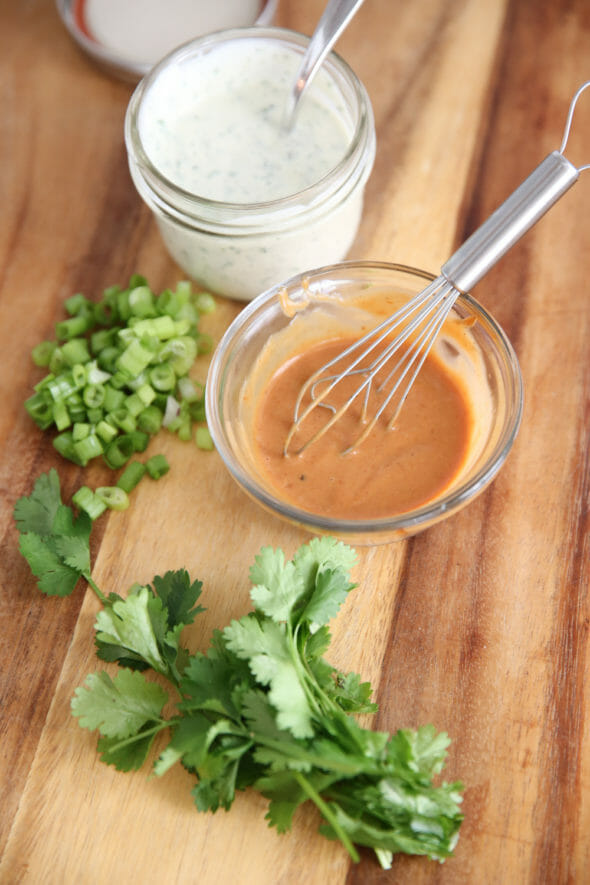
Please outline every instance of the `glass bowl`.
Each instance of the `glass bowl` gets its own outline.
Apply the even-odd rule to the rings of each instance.
[[[100,67],[123,80],[135,83],[148,73],[157,62],[176,47],[193,38],[225,28],[257,25],[264,26],[271,25],[276,11],[278,0],[242,0],[213,4],[207,0],[85,0],[56,0],[56,7],[64,25],[79,47]]]
[[[283,499],[262,473],[251,445],[250,417],[245,410],[245,384],[255,370],[264,347],[276,335],[288,336],[294,322],[303,323],[312,331],[318,325],[318,306],[337,302],[337,310],[352,315],[359,298],[384,289],[403,294],[404,298],[417,294],[434,278],[427,272],[402,265],[373,262],[344,262],[298,275],[258,296],[236,318],[227,330],[215,351],[208,375],[206,393],[207,420],[217,450],[230,473],[243,490],[260,505],[277,516],[311,533],[332,535],[354,545],[378,545],[406,538],[451,516],[479,495],[494,478],[507,457],[519,429],[523,402],[522,380],[517,358],[509,341],[494,319],[470,295],[459,295],[450,317],[463,319],[476,355],[481,399],[488,404],[476,426],[471,454],[445,491],[424,506],[391,517],[359,520],[327,517],[303,510]],[[298,308],[289,317],[284,309],[285,305]]]

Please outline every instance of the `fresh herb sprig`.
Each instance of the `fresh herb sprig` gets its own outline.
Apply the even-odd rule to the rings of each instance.
[[[310,800],[324,819],[319,831],[331,839],[339,839],[354,860],[359,861],[358,845],[373,848],[382,867],[389,868],[394,853],[403,852],[443,860],[454,850],[462,820],[460,783],[435,783],[445,761],[450,739],[430,726],[390,734],[361,727],[355,714],[375,711],[371,687],[356,674],[336,670],[325,658],[331,640],[328,625],[354,586],[348,577],[355,560],[354,551],[332,538],[316,538],[300,548],[289,562],[281,551],[263,547],[250,571],[252,612],[213,634],[207,651],[192,653],[180,643],[181,632],[200,612],[201,585],[182,570],[155,577],[151,585],[132,587],[125,598],[113,593],[106,596],[90,578],[89,520],[63,504],[56,472],[39,477],[31,496],[17,501],[14,514],[20,533],[20,548],[45,594],[71,594],[79,577],[85,578],[104,605],[95,622],[97,657],[120,666],[114,678],[105,670],[89,675],[72,700],[72,711],[81,726],[101,733],[97,746],[103,761],[124,772],[142,767],[156,736],[165,730],[170,737],[152,767],[159,777],[179,762],[197,778],[192,793],[198,811],[230,809],[237,791],[252,787],[269,799],[267,821],[281,833],[291,829],[295,809]],[[146,676],[150,670],[167,680],[168,690]],[[171,715],[162,715],[172,692],[177,703]]]

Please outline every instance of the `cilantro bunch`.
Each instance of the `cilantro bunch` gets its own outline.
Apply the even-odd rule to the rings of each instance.
[[[82,727],[99,731],[98,749],[102,760],[124,772],[142,767],[156,735],[164,731],[169,738],[152,767],[159,777],[178,762],[195,776],[194,799],[198,811],[229,810],[237,791],[253,787],[269,800],[267,821],[281,833],[290,829],[296,808],[310,800],[322,814],[321,834],[340,841],[355,861],[359,860],[357,845],[373,848],[382,867],[389,868],[394,853],[401,852],[443,860],[453,852],[461,822],[461,783],[434,783],[444,764],[450,739],[430,726],[390,734],[361,727],[355,714],[376,711],[370,686],[356,674],[336,670],[325,658],[331,640],[328,624],[353,588],[348,575],[356,557],[353,550],[332,538],[316,538],[300,548],[289,562],[281,550],[263,548],[250,569],[252,612],[213,634],[207,651],[192,653],[181,644],[181,632],[203,609],[198,603],[203,587],[182,570],[155,577],[151,585],[132,587],[125,598],[113,593],[106,597],[91,579],[88,548],[89,522],[83,513],[78,518],[61,501],[56,471],[38,479],[31,497],[18,500],[14,515],[20,531],[20,548],[45,593],[70,594],[81,575],[104,603],[95,623],[97,656],[120,667],[114,678],[105,670],[89,675],[72,700],[72,712]],[[176,704],[172,714],[162,715],[172,693]],[[165,679],[168,688],[148,677],[150,670]]]

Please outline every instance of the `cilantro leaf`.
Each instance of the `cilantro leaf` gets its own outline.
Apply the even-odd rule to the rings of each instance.
[[[267,813],[265,817],[270,826],[275,827],[279,833],[284,833],[290,830],[292,826],[294,812],[308,797],[294,778],[292,772],[283,770],[271,774],[258,781],[257,787],[264,796],[270,800]]]
[[[31,532],[42,537],[51,534],[56,513],[58,508],[61,504],[61,493],[59,477],[54,467],[46,474],[41,474],[36,481],[32,492],[29,496],[18,499],[14,508],[14,518],[20,532]]]
[[[96,618],[96,633],[97,656],[106,661],[117,661],[122,666],[143,670],[150,667],[164,675],[171,676],[176,685],[180,682],[181,674],[189,658],[188,651],[180,646],[180,636],[183,629],[203,608],[194,604],[201,591],[201,581],[191,582],[186,570],[168,571],[164,576],[155,576],[152,586],[133,585],[126,600],[112,593],[105,603],[105,610]]]
[[[147,722],[145,731],[138,733],[132,740],[122,741],[118,739],[103,737],[99,738],[97,746],[101,760],[106,764],[113,765],[117,770],[125,772],[139,769],[144,764],[157,732],[149,727],[151,723]]]
[[[106,645],[114,645],[136,654],[151,667],[158,672],[166,672],[167,668],[158,646],[152,621],[154,614],[154,598],[146,587],[142,587],[137,593],[131,595],[125,600],[118,600],[98,613],[95,624],[96,634],[96,641],[102,648]]]
[[[72,593],[80,577],[90,580],[90,558],[89,541],[92,522],[86,513],[81,513],[75,518],[72,509],[62,504],[59,477],[53,468],[48,474],[43,474],[36,480],[31,496],[19,498],[14,507],[14,518],[19,531],[19,550],[27,561],[33,575],[38,578],[38,588],[48,595],[66,596]]]
[[[88,538],[77,535],[56,538],[54,544],[56,552],[67,566],[75,571],[80,575],[90,574],[90,553],[89,549]]]
[[[334,570],[339,570],[347,574],[356,565],[356,553],[352,548],[330,536],[312,538],[307,544],[301,546],[296,552],[293,558],[293,562],[308,592],[314,587],[316,575],[319,569],[328,567]]]
[[[215,778],[201,778],[192,791],[192,795],[199,811],[208,811],[215,812],[220,806],[228,811],[235,797],[236,786],[239,764],[238,760],[231,760],[219,773]]]
[[[346,574],[339,570],[320,568],[316,574],[315,586],[300,617],[300,621],[309,623],[312,633],[320,626],[325,624],[335,616],[348,594],[355,586],[348,581]]]
[[[158,719],[161,711],[168,698],[167,694],[162,687],[155,683],[147,681],[141,673],[121,668],[113,680],[105,670],[89,675],[83,686],[76,689],[71,705],[73,715],[77,717],[80,725],[90,730],[98,729],[104,737],[121,739],[135,734],[147,723]]]
[[[444,765],[450,740],[445,732],[437,733],[433,725],[425,725],[415,731],[404,729],[399,730],[392,738],[388,747],[388,756],[392,764],[405,767],[410,771],[422,773],[422,777],[429,778],[441,772]]]
[[[377,711],[378,705],[371,701],[372,687],[369,682],[361,682],[359,674],[353,673],[341,673],[333,670],[334,680],[333,696],[341,708],[349,712],[362,713],[371,713]]]
[[[193,623],[195,616],[204,611],[203,607],[195,604],[201,593],[202,587],[202,581],[191,582],[187,571],[183,569],[176,571],[167,571],[164,576],[155,576],[153,580],[153,590],[155,595],[161,599],[167,613],[168,627],[171,629],[180,625],[185,626]]]
[[[223,632],[228,648],[241,658],[248,660],[252,672],[256,680],[263,686],[269,686],[269,698],[277,712],[277,722],[279,727],[288,729],[297,737],[309,737],[313,736],[312,713],[296,663],[292,654],[284,626],[268,620],[260,621],[254,616],[248,615],[237,621],[233,621]]]
[[[227,656],[222,656],[217,649],[209,649],[208,655],[200,654],[192,655],[183,674],[181,688],[183,699],[179,706],[182,710],[189,711],[197,709],[213,711],[239,720],[240,712],[235,702],[234,690],[235,684],[235,667]],[[243,671],[238,671],[239,677]]]
[[[251,592],[251,598],[256,609],[275,621],[279,622],[287,620],[304,590],[304,584],[292,561],[285,564],[285,558],[282,550],[274,550],[268,547],[262,549],[250,571],[250,578],[254,586]]]
[[[53,550],[51,542],[33,533],[29,532],[20,535],[19,544],[19,550],[28,562],[32,574],[39,579],[37,583],[40,590],[48,595],[66,596],[72,593],[80,577],[80,573],[62,561],[61,557]]]

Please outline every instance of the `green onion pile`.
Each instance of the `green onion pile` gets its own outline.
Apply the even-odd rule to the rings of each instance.
[[[63,457],[81,466],[101,455],[110,468],[119,469],[128,463],[134,453],[145,451],[151,437],[164,426],[185,441],[193,437],[193,423],[202,424],[195,430],[195,442],[202,449],[212,449],[212,441],[205,423],[204,386],[189,377],[195,358],[211,350],[211,338],[199,331],[199,317],[215,308],[213,297],[208,293],[193,293],[189,282],[182,282],[156,296],[141,275],[133,275],[126,289],[115,286],[106,289],[101,300],[95,303],[79,293],[67,299],[64,306],[69,317],[55,325],[56,340],[43,342],[33,349],[34,364],[49,370],[25,404],[27,412],[41,429],[56,428],[53,445]],[[158,471],[157,464],[148,469]]]

